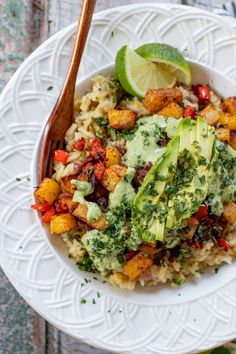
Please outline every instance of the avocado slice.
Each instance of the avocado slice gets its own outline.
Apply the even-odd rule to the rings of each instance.
[[[196,121],[195,121],[190,118],[184,118],[180,123],[177,130],[177,134],[180,136],[179,153],[179,154],[183,152],[185,148],[186,149],[189,149],[190,145],[195,141],[196,137]]]
[[[179,134],[180,138],[178,157],[183,154],[190,149],[191,146],[196,139],[196,122],[190,118],[184,118],[180,123],[178,127],[177,134]],[[176,205],[174,198],[169,197],[168,204],[168,214],[166,220],[166,224],[165,226],[170,229],[173,225],[175,221],[175,203]],[[176,190],[172,185],[169,189],[169,191],[173,190],[174,194]]]
[[[167,183],[172,179],[175,172],[180,140],[178,135],[170,141],[165,152],[155,163],[147,175],[134,200],[132,214],[132,224],[143,240],[150,242],[157,240],[163,241],[165,224],[165,220],[167,212],[167,204],[168,200],[167,196],[164,192]]]
[[[180,146],[178,160],[177,171],[175,177],[172,182],[172,189],[173,193],[169,195],[168,208],[168,213],[166,221],[166,228],[172,229],[171,228],[180,226],[182,224],[183,220],[189,218],[193,213],[197,211],[200,205],[205,199],[208,191],[210,171],[210,166],[215,138],[214,131],[211,127],[209,127],[204,119],[198,117],[197,121],[188,125],[188,122],[183,122],[182,127],[179,132],[180,136]],[[188,135],[187,142],[184,138]]]

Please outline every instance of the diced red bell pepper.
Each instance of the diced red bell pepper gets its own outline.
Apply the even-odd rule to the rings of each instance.
[[[199,241],[195,241],[197,242],[192,243],[192,248],[199,249],[201,248]]]
[[[66,163],[69,155],[69,153],[63,150],[55,150],[54,153],[54,160],[58,162],[62,162],[64,164]]]
[[[188,117],[192,117],[190,118],[194,120],[196,115],[194,107],[190,105],[187,105],[184,109],[182,113],[182,116],[183,118]]]
[[[52,205],[46,203],[42,204],[39,203],[31,205],[31,209],[32,208],[41,212],[45,212],[51,210],[53,208]]]
[[[130,260],[132,258],[136,255],[137,252],[135,251],[131,251],[129,252],[125,255],[125,257],[126,261]]]
[[[68,204],[67,202],[68,198],[65,198],[63,197],[59,199],[55,204],[55,206],[56,212],[60,213],[65,212],[69,210]]]
[[[93,158],[101,157],[103,159],[105,156],[106,151],[101,142],[100,139],[96,138],[94,139],[93,140],[91,145],[92,147],[92,149],[90,153],[90,156]]]
[[[210,98],[210,89],[209,87],[205,85],[206,86],[199,86],[198,91],[198,98],[202,101],[208,101]]]
[[[229,248],[229,244],[228,241],[227,241],[224,239],[219,239],[218,244],[220,247],[221,247],[227,252]]]
[[[97,149],[103,147],[100,139],[99,138],[95,138],[92,140],[91,147],[92,145],[92,149]]]
[[[106,169],[106,168],[102,162],[100,161],[94,165],[94,173],[97,179],[100,181],[102,180],[104,173]]]
[[[206,85],[202,85],[196,84],[198,85],[192,85],[192,87],[194,95],[198,97],[198,103],[200,104],[205,102],[206,101],[210,100],[210,88]]]
[[[46,212],[45,213],[42,217],[41,219],[43,223],[50,223],[51,221],[52,216],[55,214],[55,210],[54,208]]]
[[[74,148],[79,151],[83,151],[85,146],[85,140],[83,137],[81,138],[76,142],[75,141]]]
[[[203,204],[202,204],[199,208],[197,212],[194,214],[195,218],[200,219],[205,218],[208,214],[208,206]]]

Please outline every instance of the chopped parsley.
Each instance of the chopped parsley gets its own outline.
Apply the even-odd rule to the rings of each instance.
[[[125,261],[124,256],[122,255],[118,255],[117,258],[118,262],[122,265]]]
[[[103,128],[106,128],[108,124],[108,119],[105,117],[100,117],[98,118],[94,117],[92,118],[95,123],[99,126]]]
[[[180,286],[184,284],[185,282],[185,280],[181,279],[173,279],[172,282],[173,283],[178,286]]]
[[[202,268],[200,268],[195,271],[199,273],[199,274],[203,274],[204,272]]]
[[[98,138],[102,139],[103,137],[103,133],[102,132],[98,130],[98,132],[97,130],[95,134]]]
[[[53,86],[48,86],[47,91],[49,91],[53,90]]]
[[[86,299],[82,298],[80,301],[81,304],[85,304],[86,303]]]
[[[206,176],[204,175],[199,178],[199,179],[202,185],[203,184],[206,182]]]
[[[107,133],[108,131],[108,135],[111,136],[112,140],[115,141],[117,140],[117,134],[115,130],[116,129],[114,129],[110,127],[109,126]]]
[[[80,270],[89,272],[93,272],[93,274],[96,270],[95,266],[94,266],[93,262],[89,256],[87,255],[85,255],[78,263],[77,261],[77,265],[78,265]]]

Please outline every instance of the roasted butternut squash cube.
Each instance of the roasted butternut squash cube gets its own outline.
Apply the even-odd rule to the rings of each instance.
[[[170,117],[178,119],[182,117],[182,113],[183,111],[182,107],[180,107],[176,102],[172,102],[157,113],[165,117]]]
[[[228,125],[230,115],[229,113],[221,112],[220,113],[220,117],[218,123],[222,125]]]
[[[129,130],[133,129],[134,126],[136,122],[137,116],[137,114],[133,111],[127,109],[121,110],[120,110],[113,109],[108,111],[108,115],[109,125],[113,128],[119,130],[124,130],[122,129]]]
[[[43,204],[44,203],[53,204],[61,190],[60,186],[59,185],[54,179],[50,178],[44,178],[42,182],[40,183],[39,187],[35,190],[34,195],[38,201],[39,202]]]
[[[121,155],[119,151],[115,146],[111,146],[111,147],[106,148],[106,152],[105,159],[106,168],[108,168],[113,165],[119,163],[121,159]]]
[[[236,115],[236,98],[235,96],[227,98],[223,101],[222,106],[223,111],[229,113],[233,115]]]
[[[228,119],[228,124],[227,124],[229,129],[232,130],[236,130],[236,115],[230,115]]]
[[[52,234],[58,234],[69,231],[76,228],[77,226],[76,219],[69,213],[65,213],[63,214],[53,215],[50,223],[50,230]]]
[[[236,220],[236,203],[232,202],[230,202],[225,204],[224,203],[223,210],[223,215],[226,221],[230,224],[234,224],[234,223]]]
[[[123,177],[125,176],[127,168],[126,167],[121,165],[115,164],[106,169],[103,177],[102,182],[103,186],[109,191],[112,192],[114,191],[116,186],[122,178]]]
[[[216,108],[213,104],[209,104],[208,106],[201,111],[199,115],[203,118],[206,119],[208,125],[213,126],[219,121],[220,117],[220,113],[219,109]]]
[[[131,280],[133,280],[137,278],[144,272],[149,268],[150,268],[153,263],[153,260],[149,257],[142,254],[142,252],[140,252],[137,254],[127,262],[124,266],[124,270],[126,274],[129,278]]]
[[[136,282],[137,281],[131,281],[127,276],[120,272],[114,272],[114,274],[110,277],[111,283],[117,286],[118,285],[121,289],[125,289],[130,291],[134,290]]]
[[[86,205],[84,204],[79,204],[75,210],[74,209],[73,215],[77,217],[83,221],[90,226],[98,230],[102,230],[106,228],[108,225],[107,221],[106,220],[106,216],[104,212],[97,221],[89,221],[87,218],[87,213],[88,209]]]
[[[166,89],[149,89],[146,93],[145,97],[144,98],[144,107],[149,111],[153,113],[157,113],[158,112],[162,109],[167,106],[172,102],[176,102],[177,103],[183,99],[183,96],[181,92],[178,88],[168,88]]]
[[[230,140],[230,129],[226,127],[221,127],[216,129],[216,135],[217,139],[223,142],[229,142]]]
[[[152,256],[158,253],[158,252],[157,248],[150,246],[146,244],[142,244],[139,248],[139,250],[144,254],[148,254],[146,255]]]
[[[74,192],[76,188],[72,183],[71,185],[71,180],[74,179],[76,179],[77,176],[75,175],[70,175],[72,176],[67,176],[61,179],[61,185],[62,189],[64,189],[69,195],[73,195]]]
[[[220,116],[219,123],[223,125],[228,127],[231,130],[236,130],[236,115],[235,115],[228,113],[223,112],[219,114],[221,115]]]

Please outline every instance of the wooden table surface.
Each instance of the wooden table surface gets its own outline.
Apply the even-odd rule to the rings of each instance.
[[[79,13],[81,0],[0,0],[0,92],[17,68],[30,53],[41,43],[51,35],[62,28],[76,20]],[[104,354],[108,352],[93,348],[63,333],[48,323],[32,310],[13,288],[2,271],[0,269],[0,354],[55,354],[73,354],[77,353],[82,354]],[[113,7],[134,3],[142,3],[146,0],[97,0],[96,11],[102,10]],[[164,2],[181,3],[179,0],[173,0]],[[162,1],[148,0],[150,2],[160,2]],[[187,1],[182,1],[182,3],[187,3]]]

